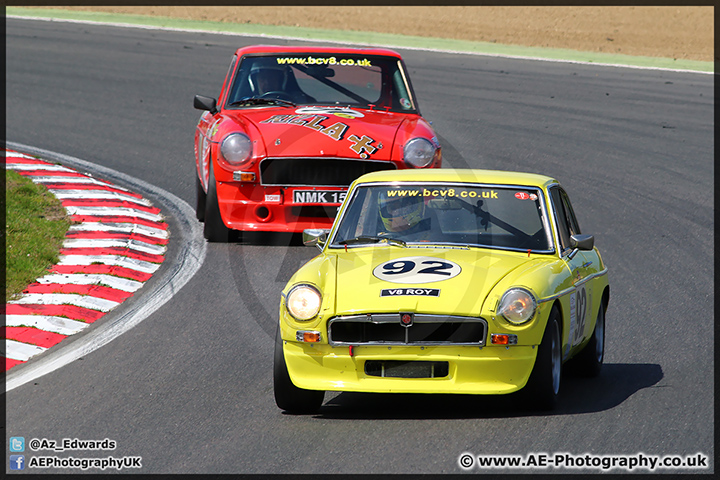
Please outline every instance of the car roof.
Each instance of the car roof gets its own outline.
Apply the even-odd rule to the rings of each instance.
[[[551,184],[560,183],[552,177],[531,173],[477,169],[460,169],[443,168],[439,169],[408,169],[372,172],[358,178],[354,183],[389,182],[447,182],[518,185],[529,186],[546,187]]]
[[[273,54],[283,53],[290,54],[337,54],[335,55],[346,54],[375,55],[390,56],[401,59],[400,54],[390,49],[378,48],[360,48],[338,47],[295,46],[261,45],[251,45],[253,46],[242,47],[237,49],[236,54],[240,56],[248,54],[260,54],[264,53]]]

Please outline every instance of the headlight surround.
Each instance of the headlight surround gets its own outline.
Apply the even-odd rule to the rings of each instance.
[[[537,302],[534,296],[528,290],[521,288],[512,288],[505,292],[500,301],[497,313],[502,316],[511,323],[519,325],[532,319],[537,308]]]
[[[308,321],[315,317],[319,312],[322,301],[322,296],[316,288],[307,284],[298,284],[289,291],[286,297],[286,308],[292,317],[299,321]]]
[[[232,167],[239,167],[245,163],[249,159],[252,152],[252,143],[249,137],[242,133],[231,133],[223,139],[220,147],[220,151],[224,161]]]
[[[403,160],[412,167],[421,168],[428,166],[432,161],[435,155],[437,149],[428,139],[420,137],[412,139],[405,144],[403,151]]]

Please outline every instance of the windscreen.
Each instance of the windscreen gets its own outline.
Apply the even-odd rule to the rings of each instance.
[[[354,190],[349,204],[339,221],[331,246],[358,245],[385,242],[423,243],[479,246],[545,252],[552,250],[548,224],[543,206],[543,198],[540,189],[531,187],[482,186],[478,185],[437,183],[420,185],[382,185],[362,186]]]
[[[397,58],[381,56],[304,54],[292,55],[244,56],[239,64],[227,102],[227,108],[241,108],[258,105],[247,99],[278,99],[301,105],[317,105],[344,106],[410,113],[417,112],[411,89],[401,61]]]

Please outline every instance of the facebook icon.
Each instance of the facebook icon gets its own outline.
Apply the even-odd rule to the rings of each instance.
[[[24,470],[25,463],[25,459],[24,455],[11,455],[10,458],[10,469],[13,470]]]

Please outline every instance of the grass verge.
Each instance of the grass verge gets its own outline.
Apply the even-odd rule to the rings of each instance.
[[[71,222],[59,200],[50,193],[44,186],[36,184],[14,171],[7,170],[6,178],[6,302],[21,292],[32,282],[45,274],[47,269],[58,262],[58,253]]]

